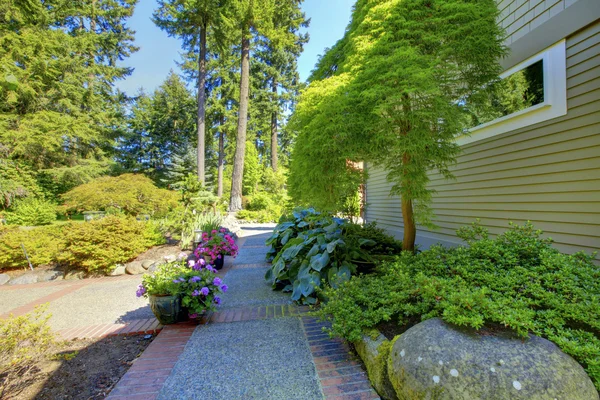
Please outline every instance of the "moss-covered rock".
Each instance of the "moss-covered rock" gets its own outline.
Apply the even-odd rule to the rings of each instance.
[[[374,331],[372,335],[365,335],[359,340],[354,342],[355,349],[363,361],[366,367],[370,382],[381,397],[386,400],[397,400],[397,395],[388,377],[387,362],[391,347],[391,342],[382,335],[378,331]]]
[[[508,332],[480,332],[470,329],[461,329],[448,325],[440,319],[434,318],[416,325],[394,340],[388,361],[388,371],[390,379],[399,399],[448,399],[465,400],[486,399],[509,400],[525,399],[530,400],[555,399],[588,400],[600,399],[590,379],[579,364],[550,341],[534,336],[522,341]]]

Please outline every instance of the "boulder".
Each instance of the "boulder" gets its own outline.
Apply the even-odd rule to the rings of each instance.
[[[62,273],[58,271],[46,270],[47,271],[37,272],[36,273],[37,277],[38,275],[38,282],[44,282],[58,279],[62,279]]]
[[[10,281],[10,276],[7,274],[2,273],[1,275],[0,273],[0,285],[3,285]]]
[[[146,272],[149,273],[154,273],[159,266],[164,264],[164,262],[154,262],[147,270]]]
[[[126,274],[126,268],[125,266],[121,264],[117,264],[115,268],[109,275],[112,276],[118,276]]]
[[[155,261],[153,260],[144,260],[141,265],[142,265],[143,268],[147,270],[151,265],[155,263]]]
[[[9,285],[30,284],[38,282],[38,275],[34,273],[31,272],[11,279],[8,283]]]
[[[66,273],[65,272],[64,279],[67,280],[80,280],[85,278],[85,273],[84,271],[80,271],[74,270]]]
[[[142,274],[146,271],[143,267],[141,262],[139,261],[134,261],[127,264],[125,269],[127,274],[132,275]]]
[[[540,337],[532,336],[524,340],[509,332],[480,332],[470,329],[460,329],[445,323],[441,319],[435,318],[418,324],[394,339],[388,362],[388,371],[391,382],[400,399],[424,398],[467,400],[483,399],[510,400],[526,399],[531,400],[554,399],[585,400],[598,400],[599,396],[592,382],[580,365],[551,342]]]
[[[398,398],[388,376],[387,362],[391,348],[391,342],[385,338],[382,334],[375,330],[371,335],[364,335],[359,341],[353,342],[356,351],[365,365],[371,383],[381,398],[388,400],[397,400]]]

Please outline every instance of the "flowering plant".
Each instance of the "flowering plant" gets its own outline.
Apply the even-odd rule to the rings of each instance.
[[[220,294],[226,292],[228,288],[216,274],[216,270],[202,259],[197,262],[181,260],[164,264],[158,267],[154,275],[145,275],[136,293],[138,297],[153,295],[176,295],[181,298],[182,306],[188,309],[190,318],[195,318],[200,314],[210,311],[214,311],[221,302]]]
[[[213,229],[210,233],[206,232],[202,232],[202,240],[198,246],[194,253],[197,258],[204,257],[210,262],[214,262],[214,260],[222,258],[225,255],[236,257],[238,253],[238,248],[232,235],[226,228],[220,228],[219,231]]]

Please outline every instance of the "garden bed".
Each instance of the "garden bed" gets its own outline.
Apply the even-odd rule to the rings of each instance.
[[[151,335],[137,335],[135,336],[123,336],[107,338],[97,341],[97,339],[86,339],[70,341],[51,359],[39,362],[29,374],[21,380],[17,386],[10,389],[2,398],[9,399],[80,399],[104,399],[120,379],[127,371],[135,360],[153,340],[155,336]]]

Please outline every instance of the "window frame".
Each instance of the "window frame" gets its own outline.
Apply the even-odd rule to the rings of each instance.
[[[567,111],[566,66],[566,40],[564,39],[505,71],[499,77],[503,79],[530,66],[543,59],[544,97],[543,102],[511,114],[493,120],[470,129],[468,135],[461,135],[456,140],[457,144],[463,145],[489,138],[494,136],[565,115]]]

